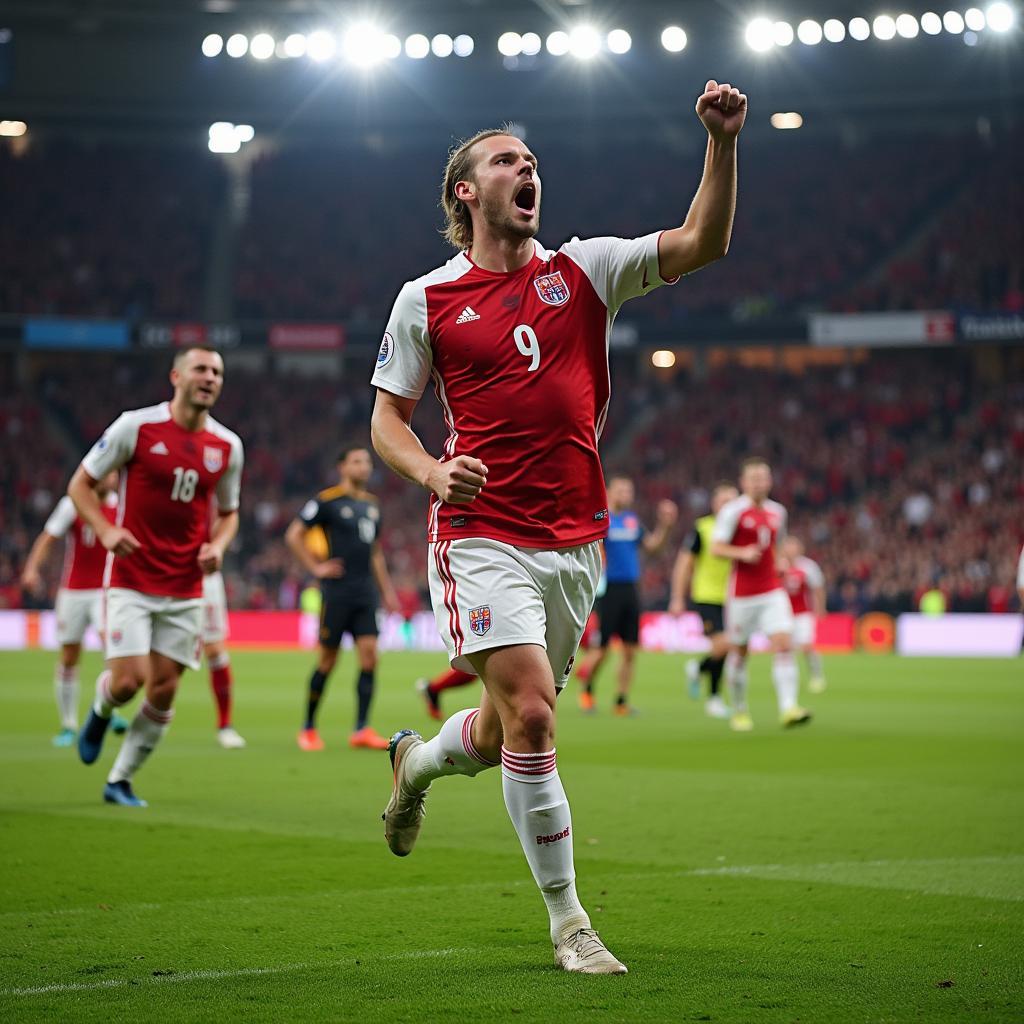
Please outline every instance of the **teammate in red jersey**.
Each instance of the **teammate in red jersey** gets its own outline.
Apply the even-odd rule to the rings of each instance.
[[[101,675],[95,702],[79,738],[79,755],[86,764],[97,760],[112,711],[128,702],[141,689],[146,690],[142,707],[132,722],[106,783],[104,800],[128,806],[146,806],[132,791],[131,779],[164,734],[172,718],[175,693],[184,668],[198,668],[201,648],[203,575],[217,571],[238,526],[238,506],[243,450],[240,438],[208,415],[223,387],[223,361],[217,352],[197,345],[177,353],[169,376],[175,392],[170,402],[121,414],[85,457],[67,489],[79,512],[114,558],[108,561],[106,603],[106,645],[109,673]],[[93,489],[95,482],[114,469],[122,470],[117,525],[108,523]],[[209,507],[215,493],[219,516],[210,530]]]
[[[745,459],[740,476],[740,496],[724,505],[718,512],[712,536],[712,554],[733,560],[734,566],[726,603],[726,628],[731,648],[726,660],[726,677],[733,703],[732,729],[747,732],[753,727],[747,704],[747,658],[749,641],[753,633],[760,631],[768,636],[773,654],[772,672],[782,725],[789,726],[806,723],[812,715],[798,704],[799,674],[792,651],[793,614],[779,575],[785,561],[775,552],[785,537],[787,514],[783,506],[769,498],[772,485],[772,470],[762,458]]]
[[[475,682],[477,678],[475,673],[462,672],[456,669],[449,669],[430,679],[424,677],[417,679],[414,683],[415,690],[425,699],[428,716],[438,721],[444,721],[444,716],[440,706],[440,694],[446,690],[465,686]]]
[[[57,640],[61,650],[55,673],[54,685],[61,729],[52,741],[55,747],[67,747],[73,744],[78,728],[79,674],[78,669],[84,635],[90,625],[100,633],[103,628],[102,618],[103,578],[108,552],[98,541],[94,530],[79,517],[71,498],[65,495],[57,504],[32,546],[23,568],[21,584],[28,591],[39,596],[44,587],[41,571],[57,541],[64,537],[65,547],[63,567],[55,605],[57,621]],[[112,525],[116,519],[118,474],[112,471],[96,484],[96,491],[104,515]]]
[[[803,653],[809,674],[808,687],[811,693],[821,693],[826,689],[826,683],[821,656],[815,647],[817,620],[826,613],[825,577],[818,563],[805,555],[804,545],[799,538],[791,535],[784,540],[783,551],[785,562],[782,578],[784,587],[789,596],[794,617],[793,644]]]
[[[397,856],[410,853],[421,827],[425,795],[434,778],[456,774],[472,776],[501,762],[506,805],[548,909],[556,962],[567,971],[622,974],[627,969],[602,944],[576,894],[569,806],[556,768],[554,698],[565,683],[595,597],[608,509],[597,446],[610,398],[608,343],[612,323],[623,302],[699,268],[727,253],[736,196],[736,140],[746,115],[746,96],[710,80],[696,105],[709,136],[703,178],[683,226],[633,239],[574,239],[553,252],[536,242],[542,191],[535,154],[505,129],[479,133],[450,153],[442,190],[449,239],[460,252],[447,264],[402,287],[387,325],[372,383],[378,388],[372,426],[375,448],[395,471],[431,492],[428,526],[430,587],[435,616],[454,668],[479,673],[485,685],[480,707],[457,712],[427,744],[412,730],[399,731],[390,742],[395,784],[384,817],[387,842]],[[450,431],[441,459],[428,455],[410,426],[414,409],[432,378]]]

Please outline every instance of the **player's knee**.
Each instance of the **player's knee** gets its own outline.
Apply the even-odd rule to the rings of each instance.
[[[336,649],[322,649],[319,655],[317,666],[319,671],[326,674],[332,671],[337,661],[338,653]]]
[[[521,738],[530,744],[541,749],[545,748],[550,742],[553,731],[553,710],[548,702],[539,697],[523,702],[517,710],[515,724],[516,729],[520,734]]]

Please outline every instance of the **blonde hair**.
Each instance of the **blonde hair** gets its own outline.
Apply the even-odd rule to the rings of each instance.
[[[480,131],[458,144],[450,150],[443,177],[440,204],[445,213],[446,223],[442,233],[446,240],[457,250],[467,250],[473,243],[473,229],[470,209],[455,194],[455,188],[458,181],[473,180],[475,162],[471,151],[477,143],[491,137],[505,135],[514,135],[513,127],[509,122],[498,127]]]

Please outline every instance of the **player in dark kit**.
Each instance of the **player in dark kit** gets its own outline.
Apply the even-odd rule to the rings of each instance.
[[[297,744],[305,751],[320,750],[325,746],[316,727],[316,713],[329,676],[336,663],[343,635],[348,632],[353,638],[359,663],[357,684],[358,708],[355,728],[349,740],[351,746],[385,750],[389,742],[367,725],[377,662],[377,625],[378,589],[388,611],[397,611],[399,605],[379,543],[381,520],[378,500],[365,489],[372,473],[372,461],[367,448],[355,447],[342,450],[338,460],[340,483],[307,502],[286,532],[286,543],[306,569],[321,582],[322,600],[318,663],[310,679],[306,719]],[[326,542],[325,557],[319,557],[307,542],[307,532],[320,527]]]

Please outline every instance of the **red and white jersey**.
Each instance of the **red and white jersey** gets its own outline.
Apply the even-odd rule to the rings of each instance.
[[[72,590],[90,590],[102,588],[108,552],[99,542],[91,526],[79,517],[72,499],[65,495],[57,504],[44,526],[44,532],[55,538],[65,538],[65,551],[60,588]],[[103,503],[103,515],[112,523],[116,522],[117,496],[110,492]]]
[[[238,508],[244,448],[238,436],[208,416],[204,429],[192,432],[173,421],[168,402],[159,405],[123,413],[83,459],[82,466],[91,477],[99,479],[112,469],[122,468],[117,524],[128,528],[140,542],[141,548],[130,556],[113,558],[106,585],[158,596],[197,598],[202,596],[202,573],[197,562],[199,548],[209,537],[209,512],[211,497],[215,493],[219,512],[226,514]]]
[[[802,614],[814,611],[813,592],[824,587],[825,583],[823,572],[815,561],[805,556],[800,556],[792,562],[782,577],[783,585],[789,596],[794,614]]]
[[[717,516],[712,535],[714,540],[741,547],[756,545],[761,551],[760,557],[754,564],[734,560],[729,595],[736,597],[754,596],[782,588],[776,567],[775,549],[778,542],[785,534],[788,513],[782,505],[769,499],[758,505],[744,494],[723,505]]]
[[[570,241],[554,252],[535,242],[534,258],[520,270],[503,274],[479,268],[462,252],[442,267],[405,285],[397,297],[378,356],[373,386],[418,401],[431,378],[444,411],[449,434],[441,461],[465,454],[481,459],[488,469],[487,485],[471,505],[450,505],[431,497],[428,524],[429,540],[485,537],[520,546],[551,549],[578,545],[605,536],[608,514],[602,469],[597,449],[610,398],[608,343],[613,319],[624,302],[662,285],[658,257],[658,233],[631,240],[607,237]]]
[[[1016,583],[1018,590],[1024,590],[1024,547],[1022,547],[1021,553],[1019,558]]]

